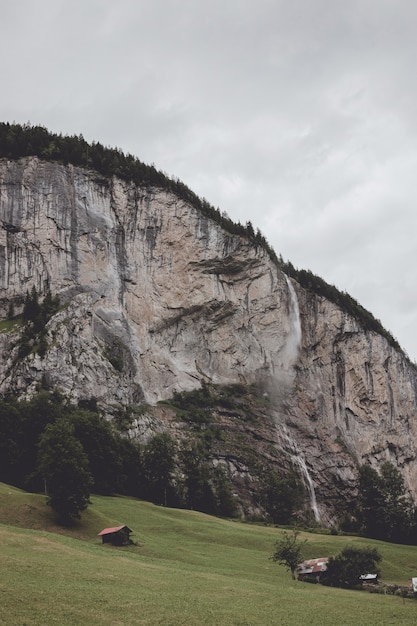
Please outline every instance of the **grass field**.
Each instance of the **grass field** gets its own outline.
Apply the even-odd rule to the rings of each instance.
[[[218,519],[194,512],[168,509],[128,498],[92,497],[92,503],[77,526],[69,530],[58,527],[42,496],[31,494],[0,484],[0,625],[39,626],[56,624],[60,626],[130,625],[193,626],[244,626],[301,625],[313,622],[334,626],[417,624],[417,601],[356,591],[335,589],[293,581],[286,569],[268,560],[275,541],[282,531],[274,528]],[[382,577],[385,582],[407,584],[409,578],[417,574],[417,547],[401,546],[357,538],[304,533],[309,557],[334,555],[349,543],[377,546],[383,556]],[[120,548],[103,545],[97,534],[103,527],[126,524],[133,529],[136,545]]]

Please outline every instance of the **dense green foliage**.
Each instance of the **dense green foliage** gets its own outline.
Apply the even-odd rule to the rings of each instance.
[[[253,490],[256,494],[258,507],[265,512],[267,520],[274,523],[288,524],[297,521],[305,521],[303,507],[305,499],[304,487],[298,475],[294,472],[289,474],[281,475],[269,467],[254,453],[252,440],[246,441],[243,437],[238,438],[235,431],[230,438],[219,416],[219,412],[231,412],[234,417],[252,425],[257,419],[254,404],[266,401],[259,388],[237,384],[226,386],[205,385],[191,392],[175,393],[170,405],[176,409],[178,418],[184,420],[189,427],[190,443],[181,452],[181,465],[185,480],[185,500],[190,508],[231,516],[235,513],[236,508],[230,493],[221,489],[223,497],[219,498],[219,482],[225,486],[229,483],[224,469],[219,465],[215,468],[211,460],[213,456],[225,457],[233,456],[249,469],[254,482]]]
[[[71,433],[71,439],[75,439],[81,447],[80,450],[88,456],[88,470],[93,476],[92,490],[101,493],[110,493],[117,490],[125,492],[125,484],[122,471],[126,473],[131,470],[127,465],[130,458],[125,449],[125,443],[112,426],[96,413],[66,403],[59,394],[42,390],[29,401],[18,401],[12,396],[0,402],[0,479],[13,485],[33,491],[43,491],[44,487],[45,457],[39,454],[42,437],[48,432],[52,435],[48,429],[55,425],[57,429],[62,429]],[[126,442],[130,447],[135,445],[131,442]],[[138,460],[132,452],[131,457]]]
[[[283,477],[273,470],[269,470],[262,474],[262,483],[261,492],[264,499],[265,510],[274,524],[287,524],[293,522],[296,515],[301,510],[305,495],[303,485],[298,476],[294,473],[287,476]]]
[[[0,402],[0,479],[14,485],[35,491],[42,491],[44,487],[44,473],[39,465],[38,446],[48,425],[65,421],[88,458],[88,470],[92,476],[91,492],[103,494],[120,493],[132,495],[163,505],[188,508],[225,517],[238,516],[238,501],[232,493],[231,480],[227,465],[215,459],[235,454],[242,464],[250,464],[251,473],[258,485],[259,507],[266,511],[269,520],[275,523],[288,523],[294,520],[293,514],[302,510],[304,495],[301,483],[296,475],[282,476],[260,464],[249,443],[247,451],[244,443],[228,439],[218,420],[217,407],[222,405],[240,411],[244,419],[252,420],[248,389],[238,385],[229,388],[204,386],[201,390],[176,395],[172,401],[179,419],[186,420],[188,428],[182,441],[174,442],[168,433],[157,433],[144,445],[130,439],[125,435],[136,410],[124,414],[111,423],[99,416],[95,401],[83,402],[76,406],[67,403],[58,393],[41,390],[32,400],[18,402],[13,397]]]
[[[401,543],[415,543],[417,535],[416,514],[414,504],[407,495],[403,478],[398,469],[389,462],[384,462],[381,467],[379,472],[369,465],[363,465],[359,471],[359,517],[362,527],[362,533],[368,537]]]
[[[320,582],[327,585],[346,588],[351,588],[360,585],[360,576],[368,574],[380,574],[380,570],[378,566],[382,557],[377,549],[368,547],[364,548],[353,546],[347,546],[337,556],[329,558],[326,572],[320,577]]]
[[[47,425],[39,441],[39,471],[45,482],[45,490],[48,496],[48,503],[59,516],[62,523],[69,523],[75,518],[79,518],[81,512],[85,510],[90,502],[90,490],[93,480],[88,468],[88,458],[80,442],[74,435],[74,425],[61,417],[53,423]]]
[[[185,421],[188,426],[188,436],[182,443],[178,451],[178,465],[183,479],[181,487],[181,498],[187,507],[208,513],[229,517],[237,516],[237,509],[235,500],[232,494],[230,479],[224,467],[213,463],[213,458],[222,446],[224,442],[224,436],[216,415],[216,408],[225,396],[226,388],[221,389],[203,384],[202,388],[189,392],[175,393],[170,405],[176,410],[178,419]]]
[[[80,403],[87,407],[70,405],[58,393],[41,390],[31,401],[18,401],[12,397],[0,402],[0,480],[16,486],[38,492],[44,490],[45,480],[52,508],[64,518],[66,505],[69,519],[84,509],[82,495],[87,503],[90,491],[102,494],[121,493],[143,498],[162,505],[192,508],[217,515],[232,516],[237,513],[229,482],[222,470],[209,464],[206,456],[188,440],[182,444],[176,444],[168,433],[157,433],[144,445],[130,439],[114,425],[102,418],[94,408],[95,402]],[[69,494],[75,483],[79,485],[81,494]],[[63,454],[53,454],[54,448]],[[66,457],[65,465],[61,457]]]
[[[44,478],[50,483],[45,471],[45,455],[39,455],[40,446],[45,446],[45,435],[54,424],[72,436],[66,439],[76,440],[78,453],[87,457],[85,469],[92,477],[91,492],[104,494],[119,493],[131,495],[164,505],[189,508],[212,514],[228,517],[236,517],[238,503],[232,494],[231,479],[224,466],[215,461],[216,456],[223,457],[231,445],[217,420],[215,407],[222,401],[228,406],[237,405],[242,389],[237,388],[234,395],[226,388],[205,388],[185,394],[177,394],[173,400],[179,416],[190,426],[186,439],[175,443],[167,433],[155,434],[145,445],[131,440],[113,424],[102,418],[96,410],[94,401],[77,406],[66,403],[59,393],[42,390],[29,401],[18,401],[12,397],[0,401],[0,480],[19,487],[40,492],[44,491]],[[414,505],[406,494],[403,479],[399,471],[389,463],[384,463],[379,473],[368,465],[360,468],[358,508],[356,514],[361,534],[374,538],[414,544],[417,536],[417,517]],[[244,447],[235,451],[243,462],[252,463],[250,470],[254,480],[258,480],[259,507],[265,511],[269,520],[276,524],[303,523],[302,513],[305,494],[299,477],[295,474],[283,476],[246,456]],[[250,403],[246,394],[242,403],[250,413]],[[53,472],[51,463],[47,472]]]
[[[147,487],[152,501],[166,506],[169,501],[172,505],[175,501],[175,491],[172,482],[172,478],[175,467],[175,462],[174,458],[175,452],[175,444],[172,438],[166,433],[160,433],[154,435],[145,449],[143,457],[144,461],[145,473],[147,480]]]
[[[74,436],[80,443],[85,451],[87,451],[89,468],[94,478],[94,493],[108,494],[113,492],[118,485],[124,482],[119,479],[123,465],[122,442],[119,436],[110,423],[101,418],[97,412],[90,410],[83,409],[79,410],[72,410],[70,419]]]

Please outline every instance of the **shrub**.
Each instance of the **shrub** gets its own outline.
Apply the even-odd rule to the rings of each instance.
[[[335,557],[330,557],[326,572],[321,578],[321,582],[326,585],[347,588],[352,588],[360,585],[360,576],[366,574],[379,574],[379,569],[377,565],[381,560],[381,556],[376,548],[367,547],[363,548],[349,546],[344,548],[340,554]]]

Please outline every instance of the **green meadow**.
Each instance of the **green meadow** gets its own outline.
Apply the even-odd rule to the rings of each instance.
[[[123,626],[132,625],[191,626],[239,626],[300,625],[314,622],[331,626],[394,625],[417,624],[417,601],[396,596],[337,589],[293,581],[285,568],[268,560],[275,542],[282,529],[219,519],[195,512],[164,508],[130,498],[93,496],[91,505],[77,525],[67,530],[57,526],[43,496],[30,494],[0,483],[0,624],[7,626],[67,626]],[[307,538],[306,557],[328,556],[337,553],[347,544],[376,546],[382,555],[382,580],[405,585],[417,572],[417,547],[395,545],[353,537],[302,533],[301,538]],[[127,524],[134,532],[135,545],[118,548],[102,544],[97,534],[103,527]]]

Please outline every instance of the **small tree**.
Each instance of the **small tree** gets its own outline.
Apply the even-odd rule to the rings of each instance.
[[[274,552],[271,557],[271,560],[280,564],[286,566],[287,570],[291,571],[292,578],[295,580],[295,574],[297,566],[303,561],[303,552],[305,544],[308,540],[300,541],[298,539],[300,532],[294,528],[291,534],[285,530],[281,539],[276,542]]]
[[[376,548],[369,547],[363,548],[349,546],[344,548],[340,554],[335,557],[330,557],[325,574],[321,578],[321,583],[332,586],[350,588],[357,586],[360,582],[360,576],[366,574],[379,574],[379,569],[377,565],[381,560],[381,556]]]
[[[39,469],[43,476],[48,497],[48,503],[55,512],[59,515],[62,522],[66,524],[71,523],[74,518],[80,518],[80,514],[89,504],[90,489],[93,481],[88,466],[88,458],[81,444],[74,436],[74,427],[65,418],[61,418],[47,426],[40,440],[39,447]]]

